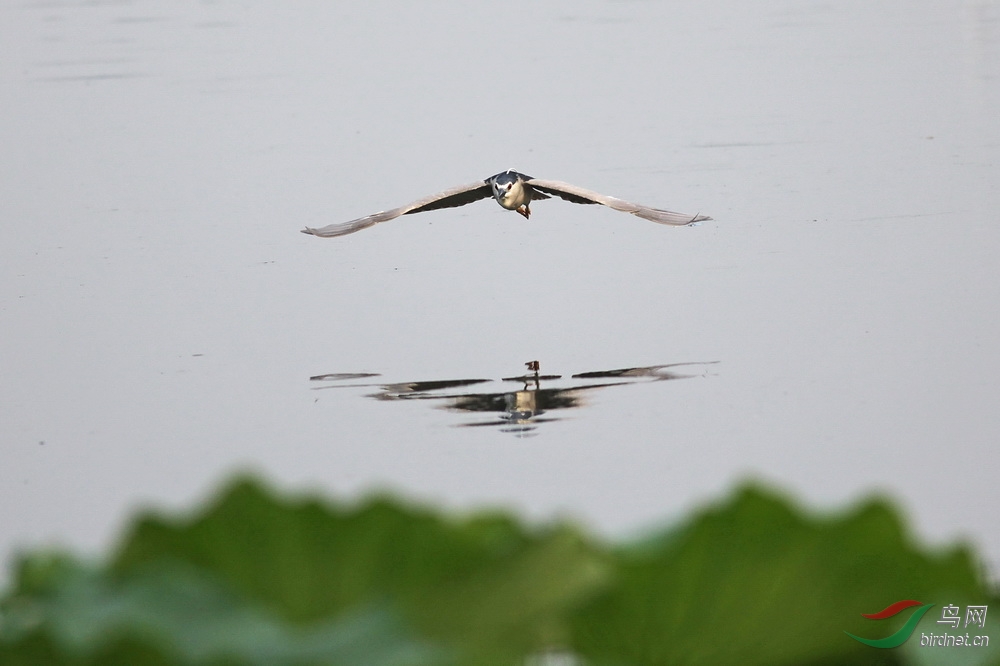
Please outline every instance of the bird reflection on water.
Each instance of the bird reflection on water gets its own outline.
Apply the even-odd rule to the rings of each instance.
[[[463,413],[492,414],[492,418],[471,420],[456,425],[466,427],[493,426],[503,431],[523,435],[532,434],[540,424],[558,420],[554,412],[584,406],[584,396],[588,391],[643,382],[657,382],[705,375],[705,367],[715,362],[679,363],[576,373],[565,379],[559,374],[541,374],[539,361],[526,362],[527,372],[518,376],[501,378],[500,383],[520,384],[521,388],[512,390],[494,386],[497,380],[480,379],[429,380],[381,384],[377,383],[355,383],[351,381],[378,377],[378,373],[331,373],[311,377],[310,381],[326,383],[314,390],[337,388],[377,388],[368,397],[385,401],[412,400],[431,400],[443,402],[442,408]],[[692,374],[690,370],[701,366],[702,372]]]

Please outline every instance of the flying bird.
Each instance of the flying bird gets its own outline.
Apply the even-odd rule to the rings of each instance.
[[[483,180],[455,187],[391,210],[380,212],[344,223],[337,223],[319,228],[305,228],[301,232],[321,237],[334,237],[346,235],[404,215],[445,208],[462,206],[492,196],[503,208],[516,211],[527,219],[531,215],[530,206],[532,201],[549,199],[552,195],[577,204],[601,204],[657,223],[681,226],[712,219],[703,215],[688,215],[644,206],[588,190],[564,182],[536,179],[511,169]]]

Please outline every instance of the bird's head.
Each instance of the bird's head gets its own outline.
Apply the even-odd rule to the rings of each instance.
[[[497,202],[503,205],[509,201],[511,197],[516,197],[520,195],[521,188],[519,176],[513,172],[505,172],[495,176],[492,180],[492,193]]]

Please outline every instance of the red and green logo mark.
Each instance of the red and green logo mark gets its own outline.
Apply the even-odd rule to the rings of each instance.
[[[927,604],[914,600],[903,600],[894,603],[878,613],[868,614],[861,614],[866,618],[874,620],[881,620],[892,617],[909,608],[919,606],[917,610],[912,613],[910,617],[900,629],[891,635],[881,639],[868,639],[860,637],[845,631],[848,636],[860,642],[875,648],[895,648],[905,642],[911,635],[922,617],[934,604],[932,603]]]

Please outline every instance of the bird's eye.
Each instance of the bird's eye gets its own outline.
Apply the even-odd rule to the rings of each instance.
[[[509,191],[511,189],[512,185],[511,183],[508,183],[506,187],[507,190]]]

